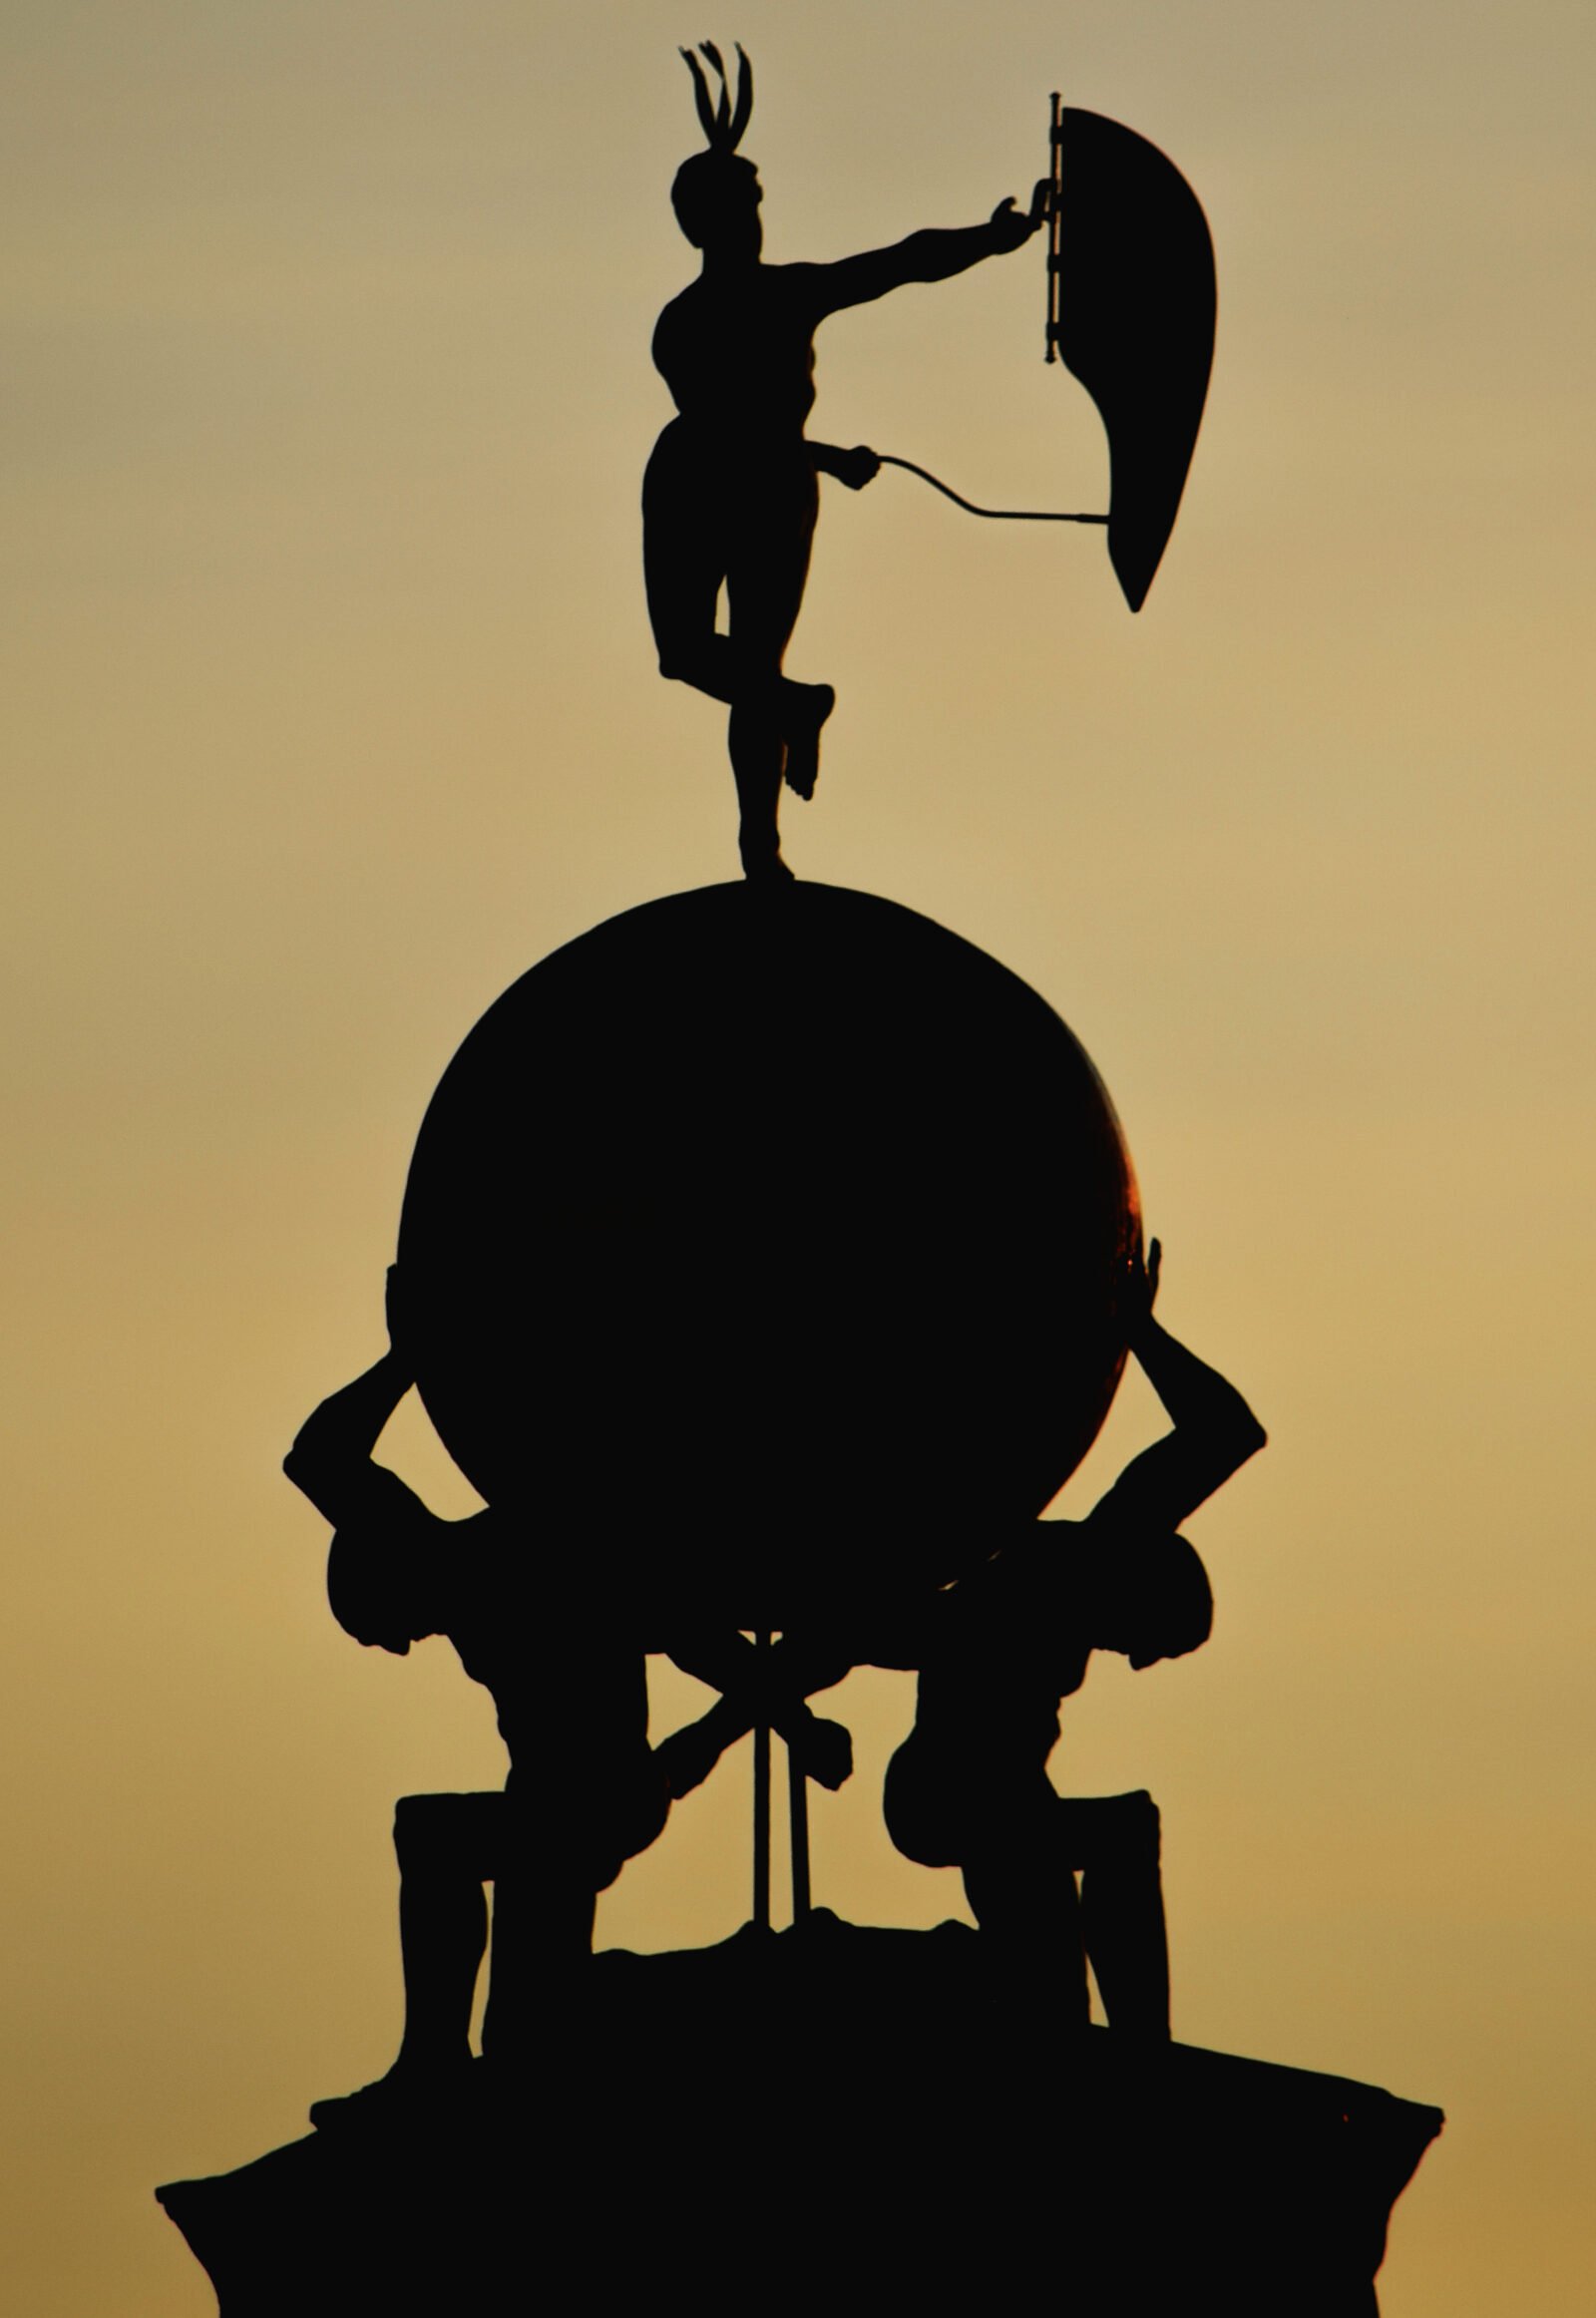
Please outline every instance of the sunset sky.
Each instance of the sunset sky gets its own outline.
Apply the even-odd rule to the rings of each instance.
[[[653,316],[693,270],[666,200],[672,170],[699,141],[677,43],[709,34],[752,53],[769,257],[827,257],[985,214],[1043,171],[1048,91],[1129,122],[1178,161],[1208,208],[1221,281],[1217,368],[1184,513],[1144,612],[1127,614],[1096,533],[975,524],[902,474],[826,498],[791,672],[838,686],[817,799],[784,815],[797,871],[906,902],[1000,957],[1066,1016],[1114,1094],[1166,1260],[1161,1317],[1248,1392],[1272,1443],[1191,1525],[1219,1601],[1211,1646],[1146,1674],[1095,1662],[1052,1766],[1071,1794],[1150,1786],[1162,1806],[1179,2037],[1369,2081],[1449,2113],[1393,2229],[1385,2318],[1580,2318],[1593,2306],[1592,1348],[1590,676],[1596,18],[1572,0],[1119,0],[744,1],[719,24],[635,0],[9,0],[0,37],[0,373],[5,379],[6,1081],[11,1541],[0,1722],[4,2300],[31,2318],[203,2318],[214,2297],[151,2189],[239,2164],[304,2130],[307,2104],[380,2073],[400,2026],[390,1811],[399,1794],[503,1779],[491,1705],[440,1640],[399,1661],[357,1648],[324,1606],[324,1528],[278,1470],[307,1409],[382,1349],[381,1293],[415,1128],[451,1050],[497,992],[546,952],[622,908],[736,874],[721,711],[656,675],[640,582],[638,485],[669,400],[647,357]],[[902,454],[997,504],[1105,505],[1106,453],[1090,402],[1042,353],[1039,245],[830,322],[821,334],[816,435]],[[911,1678],[857,1675],[825,1705],[855,1727],[860,1772],[814,1813],[815,1897],[858,1920],[927,1924],[962,1909],[959,1882],[899,1859],[879,1825],[880,1768],[912,1716]],[[603,1899],[599,1938],[646,1948],[722,1937],[747,1913],[746,1748]],[[1080,1513],[1157,1422],[1134,1383],[1058,1510]],[[408,1403],[387,1452],[446,1513],[474,1502]],[[679,1677],[656,1687],[656,1730],[690,1711]]]

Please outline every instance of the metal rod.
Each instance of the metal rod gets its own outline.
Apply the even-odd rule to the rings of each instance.
[[[1110,519],[1104,514],[986,508],[971,502],[921,466],[893,455],[879,454],[880,463],[900,468],[919,477],[967,512],[991,520],[1051,521],[1076,524],[1107,525]]]
[[[1047,281],[1046,336],[1045,361],[1049,363],[1056,361],[1060,316],[1061,227],[1060,204],[1061,183],[1061,100],[1058,92],[1053,92],[1050,101],[1049,154],[1050,197],[1048,207],[1047,253],[1046,263]]]
[[[760,1932],[770,1930],[771,1768],[770,1727],[763,1719],[753,1727],[753,1923]],[[756,1653],[767,1653],[772,1643],[770,1632],[756,1632],[754,1639]]]
[[[793,1921],[796,1926],[802,1924],[810,1912],[810,1866],[807,1797],[807,1776],[789,1744],[787,1749]]]

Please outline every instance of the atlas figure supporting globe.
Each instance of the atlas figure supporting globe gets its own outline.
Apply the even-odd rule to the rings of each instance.
[[[753,86],[703,43],[720,100],[687,54],[709,149],[677,173],[672,199],[703,271],[659,318],[653,353],[677,403],[644,481],[646,580],[661,669],[727,705],[746,880],[633,909],[541,961],[488,1009],[448,1064],[417,1137],[387,1289],[388,1351],[305,1420],[284,1465],[332,1528],[327,1599],[351,1637],[394,1655],[442,1637],[492,1698],[510,1764],[502,1791],[404,1795],[394,1813],[405,2017],[398,2060],[373,2086],[311,2108],[315,2133],[232,2173],[158,2191],[232,2311],[500,2307],[552,2276],[627,2306],[654,2290],[660,2263],[785,2309],[874,2310],[884,2290],[928,2308],[984,2308],[1053,2276],[1073,2307],[1369,2313],[1389,2208],[1441,2119],[1372,2090],[1173,2046],[1157,1808],[1150,1793],[1060,1794],[1047,1773],[1062,1708],[1100,1650],[1146,1670],[1208,1641],[1213,1592],[1182,1524],[1265,1443],[1243,1395],[1153,1317],[1161,1264],[1107,1091],[1065,1022],[999,963],[897,904],[790,879],[778,847],[780,786],[811,796],[833,689],[785,676],[824,473],[860,489],[883,464],[908,469],[979,518],[1100,525],[1127,604],[1140,608],[1175,520],[1206,391],[1215,317],[1211,242],[1196,198],[1165,157],[1117,123],[1052,102],[1049,172],[1030,208],[827,265],[763,265],[756,171],[738,156]],[[1113,492],[1106,516],[981,507],[905,458],[808,442],[815,330],[827,314],[1017,248],[1049,218],[1047,350],[1095,399],[1109,437]],[[884,1780],[885,1831],[908,1860],[960,1874],[977,1929],[849,1926],[810,1899],[807,1783],[838,1789],[854,1768],[850,1732],[809,1705],[859,1667],[914,1672],[917,1710]],[[745,1736],[753,1732],[752,1920],[708,1949],[592,1955],[597,1898]],[[1050,1510],[1097,1435],[1131,1360],[1169,1421],[1080,1520]],[[443,1520],[376,1455],[389,1419],[412,1388],[482,1509]],[[770,1733],[788,1752],[793,1924],[775,1937],[770,1892]],[[655,1654],[717,1694],[698,1721],[651,1740],[647,1665]],[[492,1969],[480,2067],[470,2037],[493,1886]],[[1109,2029],[1090,2034],[1089,1964]]]
[[[737,98],[732,102],[717,50],[703,44],[722,86],[714,105],[697,60],[686,51],[709,148],[681,165],[670,193],[680,229],[701,253],[701,274],[659,314],[652,353],[679,412],[655,443],[643,484],[645,583],[660,670],[729,706],[728,743],[740,811],[739,847],[750,879],[786,879],[777,830],[782,781],[802,798],[814,794],[822,728],[835,702],[830,684],[797,682],[784,675],[784,658],[802,602],[818,509],[818,476],[827,473],[856,491],[874,478],[879,461],[867,448],[844,450],[806,438],[805,424],[815,399],[813,337],[823,319],[909,283],[941,281],[1025,244],[1040,223],[1047,188],[1040,185],[1028,215],[1005,198],[983,225],[916,232],[897,244],[830,263],[767,264],[762,260],[761,189],[756,166],[736,151],[752,110],[752,80],[740,48]],[[728,629],[716,629],[721,589],[728,601]]]
[[[1168,2034],[1155,1816],[1146,1797],[1060,1805],[1043,1767],[1093,1648],[1151,1665],[1206,1638],[1208,1583],[1177,1527],[1263,1440],[1242,1396],[1152,1320],[1157,1261],[1143,1269],[1135,1182],[1110,1103],[1086,1055],[1056,1013],[1000,965],[922,917],[871,897],[800,883],[774,911],[744,885],[679,896],[614,919],[537,966],[488,1010],[446,1071],[423,1123],[406,1192],[386,1357],[318,1408],[292,1448],[289,1474],[335,1526],[328,1593],[347,1631],[389,1651],[443,1633],[494,1697],[513,1767],[504,1795],[406,1797],[396,1819],[408,2014],[394,2097],[460,2071],[486,1930],[482,1884],[497,1887],[487,2051],[511,2063],[536,2044],[538,1997],[588,1952],[595,1899],[751,1725],[776,1728],[803,1773],[832,1788],[851,1773],[849,1735],[805,1704],[859,1664],[918,1670],[919,1718],[888,1781],[888,1829],[910,1858],[961,1868],[983,1932],[1043,1962],[1065,2019],[1084,2010],[1083,1935],[1120,2024]],[[1101,1426],[1128,1352],[1143,1366],[1173,1423],[1081,1524],[1037,1520]],[[462,1523],[438,1519],[372,1453],[411,1383],[488,1508]],[[658,1651],[721,1695],[701,1721],[651,1747],[643,1667]],[[785,1043],[764,1036],[771,990],[805,992]]]

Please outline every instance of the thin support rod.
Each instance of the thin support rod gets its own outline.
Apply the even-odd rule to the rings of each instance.
[[[1111,519],[1105,514],[986,508],[971,502],[928,471],[912,462],[890,455],[880,454],[880,463],[900,468],[922,479],[965,511],[979,517],[994,520],[1047,521],[1106,526]]]
[[[757,1722],[753,1731],[753,1921],[757,1930],[768,1933],[771,1923],[770,1887],[771,1841],[771,1736],[768,1722]],[[772,1638],[770,1632],[755,1632],[755,1648],[758,1653],[768,1652]]]
[[[1053,92],[1050,101],[1049,158],[1049,191],[1046,255],[1046,273],[1047,289],[1045,362],[1052,364],[1057,358],[1057,342],[1060,328],[1061,226],[1062,150],[1061,99],[1058,92]]]
[[[793,1922],[800,1926],[810,1913],[810,1864],[806,1774],[789,1744],[787,1749]]]

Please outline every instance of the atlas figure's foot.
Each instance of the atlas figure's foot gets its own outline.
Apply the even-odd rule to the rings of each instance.
[[[783,707],[786,724],[785,783],[795,794],[806,801],[812,799],[818,778],[820,733],[835,704],[835,690],[830,684],[804,685],[792,683],[785,686]]]
[[[309,2109],[309,2123],[318,2129],[398,2124],[438,2112],[470,2089],[476,2065],[469,2054],[446,2066],[399,2062],[383,2077],[349,2095],[316,2101]]]

